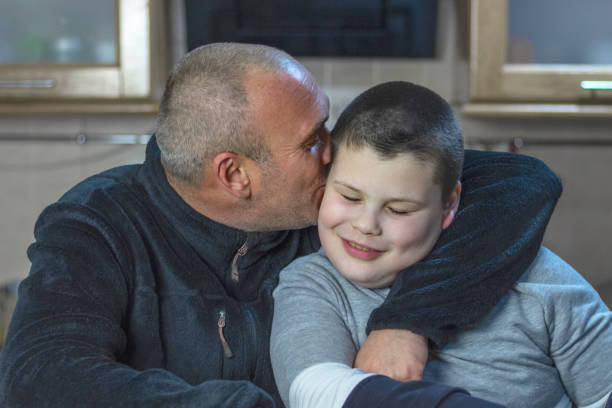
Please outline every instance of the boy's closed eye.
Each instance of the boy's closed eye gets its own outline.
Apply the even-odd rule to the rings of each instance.
[[[396,215],[408,215],[413,212],[413,211],[401,209],[391,208],[393,207],[387,207],[388,211]]]
[[[356,202],[360,200],[358,197],[351,196],[344,194],[340,193],[341,196],[346,200],[352,202]]]
[[[416,210],[414,209],[402,209],[394,207],[387,206],[386,209],[391,213],[395,215],[408,215],[414,212]],[[339,193],[340,195],[343,199],[352,203],[356,203],[360,201],[362,199],[358,197],[344,193]]]

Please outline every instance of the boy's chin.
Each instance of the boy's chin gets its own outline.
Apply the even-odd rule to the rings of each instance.
[[[351,274],[345,273],[342,271],[339,272],[349,281],[355,285],[365,288],[370,289],[378,289],[389,288],[392,284],[398,274],[394,274],[393,276],[387,276],[379,279],[369,278],[364,278],[356,277]]]

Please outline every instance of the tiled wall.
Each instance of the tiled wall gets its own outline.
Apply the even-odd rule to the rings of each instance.
[[[417,82],[434,90],[449,100],[453,98],[452,75],[452,61],[445,62],[438,60],[414,60],[410,61],[402,60],[358,59],[333,59],[325,60],[313,58],[300,58],[300,60],[314,76],[329,96],[331,101],[330,116],[330,124],[334,123],[338,115],[354,97],[370,86],[383,82],[398,80]]]
[[[33,240],[33,226],[37,216],[45,206],[58,199],[60,195],[83,178],[119,164],[139,162],[144,156],[144,145],[118,145],[89,142],[80,145],[73,141],[53,141],[54,138],[75,138],[78,133],[94,134],[149,133],[153,127],[152,118],[101,117],[81,118],[18,117],[20,118],[0,118],[0,133],[6,136],[23,135],[21,136],[40,138],[41,141],[0,141],[0,229],[0,282],[22,278],[26,274],[30,266],[26,258],[26,248]]]

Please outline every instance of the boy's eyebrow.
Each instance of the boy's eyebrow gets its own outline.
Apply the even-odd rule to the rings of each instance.
[[[359,189],[355,188],[348,184],[341,181],[335,180],[333,180],[333,183],[336,184],[340,185],[356,192],[361,193],[361,192]]]
[[[420,201],[421,200],[414,199],[407,197],[391,197],[386,200],[386,202],[407,202],[416,204],[422,206],[426,204]],[[344,182],[336,180],[333,180],[332,183],[342,186],[351,190],[357,193],[363,193],[358,189]]]

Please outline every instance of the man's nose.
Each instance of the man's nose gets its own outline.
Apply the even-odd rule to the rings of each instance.
[[[381,231],[380,224],[378,219],[378,215],[376,211],[368,209],[361,209],[354,219],[352,223],[353,227],[357,229],[360,232],[365,235],[380,235]]]
[[[325,165],[329,164],[331,161],[331,149],[330,132],[325,126],[320,137],[321,139],[321,146],[320,151],[322,164]]]

